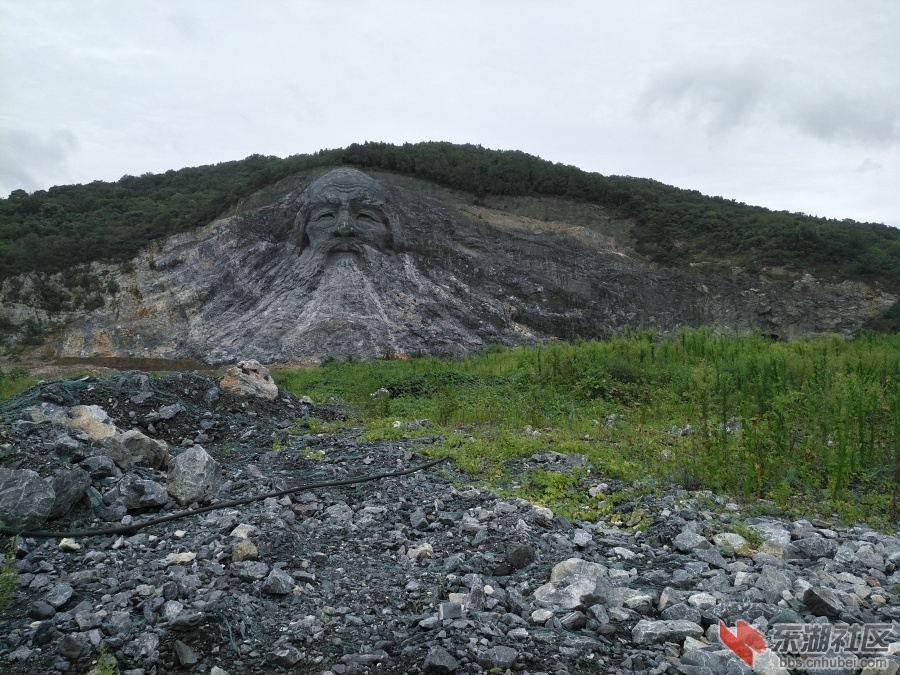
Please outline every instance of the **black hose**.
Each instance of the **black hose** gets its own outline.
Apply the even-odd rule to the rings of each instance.
[[[8,527],[0,527],[0,534],[33,538],[77,538],[93,536],[104,536],[120,534],[130,534],[141,529],[194,515],[250,503],[272,497],[279,497],[299,491],[342,486],[407,475],[423,470],[430,469],[448,459],[444,457],[404,470],[323,482],[311,483],[269,493],[218,503],[157,518],[121,526],[100,529],[69,531],[31,531]]]

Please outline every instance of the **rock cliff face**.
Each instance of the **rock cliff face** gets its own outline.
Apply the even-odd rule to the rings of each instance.
[[[787,338],[820,331],[854,335],[865,319],[880,312],[895,299],[854,283],[825,285],[808,278],[787,287],[748,278],[700,275],[654,268],[604,234],[625,231],[593,207],[559,203],[540,219],[524,215],[514,202],[491,208],[473,197],[391,174],[370,174],[338,168],[265,203],[257,197],[240,213],[190,233],[177,235],[135,260],[134,270],[117,278],[120,292],[105,306],[69,325],[54,344],[58,356],[188,358],[215,365],[249,357],[264,363],[316,363],[327,357],[371,357],[387,353],[424,353],[443,356],[463,355],[492,343],[513,344],[553,338],[599,337],[629,325],[669,333],[683,326],[715,325],[738,330],[760,329]],[[536,215],[534,203],[526,211]]]

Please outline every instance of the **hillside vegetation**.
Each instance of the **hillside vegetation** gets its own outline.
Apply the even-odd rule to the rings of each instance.
[[[866,333],[856,341],[827,336],[776,344],[761,336],[717,336],[707,330],[684,330],[672,338],[659,340],[651,333],[630,333],[610,340],[509,350],[496,346],[458,363],[425,358],[357,363],[333,362],[317,369],[274,372],[276,383],[291,392],[325,403],[337,401],[356,408],[370,438],[403,439],[409,421],[427,419],[435,423],[411,434],[445,435],[442,452],[452,457],[459,467],[501,489],[510,489],[576,517],[589,519],[619,505],[568,488],[593,470],[601,477],[643,482],[645,490],[670,481],[695,489],[708,488],[749,500],[766,499],[770,506],[802,513],[839,513],[849,521],[866,520],[884,525],[897,518],[900,505],[900,337]],[[589,465],[568,475],[536,470],[516,485],[510,485],[506,462],[546,451],[583,454]]]
[[[563,197],[601,205],[616,217],[632,221],[637,251],[658,263],[673,266],[713,261],[741,266],[753,274],[768,266],[808,272],[823,280],[857,280],[880,284],[886,290],[900,291],[900,230],[883,225],[823,219],[797,213],[778,212],[668,186],[653,180],[588,173],[570,165],[555,164],[521,152],[488,150],[478,146],[431,142],[399,146],[371,143],[283,158],[254,155],[243,160],[123,178],[113,183],[98,181],[85,185],[59,186],[29,194],[19,189],[0,202],[0,279],[27,272],[56,273],[77,264],[98,260],[127,261],[151,240],[198,227],[233,208],[245,197],[294,173],[322,166],[341,164],[385,170],[423,178],[480,196],[491,194]]]

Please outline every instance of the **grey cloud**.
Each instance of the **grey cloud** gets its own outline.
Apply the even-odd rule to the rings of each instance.
[[[900,107],[896,106],[897,96],[891,96],[884,92],[880,94],[866,91],[843,91],[823,81],[810,86],[806,91],[798,91],[793,100],[785,100],[781,111],[782,117],[803,132],[825,141],[840,140],[870,144],[900,142]]]
[[[765,74],[750,64],[724,69],[720,66],[697,65],[674,67],[655,76],[641,94],[639,101],[640,112],[671,115],[673,109],[679,109],[691,116],[711,133],[718,134],[731,129],[745,122],[760,111],[767,85]]]
[[[880,162],[871,159],[871,158],[867,158],[855,169],[856,173],[878,173],[884,171],[884,165]]]
[[[0,129],[0,147],[4,148],[0,160],[0,195],[6,197],[12,190],[21,189],[32,191],[45,188],[54,183],[78,144],[75,135],[67,130],[59,130],[45,136],[18,129]]]
[[[200,18],[194,15],[182,11],[169,14],[167,21],[177,34],[184,40],[189,42],[199,40],[204,33],[203,24]]]
[[[682,64],[656,74],[644,88],[638,100],[638,112],[647,115],[671,114],[674,109],[690,116],[711,135],[717,135],[752,124],[777,122],[803,134],[825,141],[840,141],[875,145],[900,142],[900,108],[895,104],[899,92],[866,88],[863,84],[838,80],[825,73],[813,73],[789,63],[762,60],[742,63],[721,63],[712,65]]]

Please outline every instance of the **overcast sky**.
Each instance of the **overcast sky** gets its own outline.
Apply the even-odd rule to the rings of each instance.
[[[254,153],[284,156],[370,140],[396,143],[438,140],[518,150],[604,174],[637,176],[780,210],[900,225],[900,4],[897,0],[795,1],[529,1],[149,0],[0,0],[0,197],[17,188],[32,190],[239,159]]]

